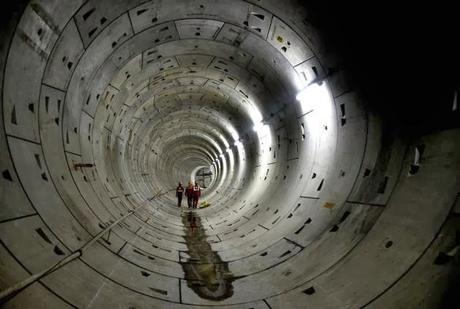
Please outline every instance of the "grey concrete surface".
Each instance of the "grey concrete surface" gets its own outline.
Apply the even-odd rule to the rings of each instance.
[[[17,2],[1,30],[0,67],[1,92],[0,163],[0,286],[2,290],[44,269],[78,249],[113,222],[145,202],[149,204],[122,222],[76,259],[0,303],[5,308],[409,308],[446,306],[446,294],[458,261],[460,170],[460,128],[405,135],[389,130],[384,120],[350,83],[345,70],[332,70],[338,59],[326,51],[319,32],[308,22],[307,13],[299,1],[186,0],[150,1],[128,0],[38,0]],[[205,299],[190,288],[181,263],[191,260],[182,214],[189,209],[176,207],[175,193],[149,198],[192,179],[202,181],[198,171],[204,168],[212,172],[201,199],[211,206],[196,210],[210,247],[233,276],[232,291],[223,299]],[[449,252],[448,262],[435,263],[437,256]],[[75,164],[93,165],[75,168]]]

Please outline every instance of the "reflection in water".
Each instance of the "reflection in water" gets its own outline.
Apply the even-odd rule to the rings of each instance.
[[[187,284],[196,294],[205,299],[214,300],[222,300],[228,298],[233,295],[233,288],[232,283],[235,279],[232,273],[229,271],[227,262],[223,262],[217,252],[213,251],[209,243],[206,241],[207,237],[202,227],[200,217],[195,213],[191,211],[182,214],[182,221],[186,229],[185,239],[188,249],[187,254],[191,257],[185,262],[181,262],[184,271]]]

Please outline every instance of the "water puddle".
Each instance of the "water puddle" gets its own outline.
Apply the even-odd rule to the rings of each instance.
[[[188,250],[186,253],[190,256],[185,262],[180,262],[184,271],[188,287],[192,289],[197,295],[204,299],[213,300],[223,300],[233,295],[233,287],[232,282],[236,279],[229,270],[227,262],[223,262],[217,252],[213,251],[202,226],[200,218],[195,212],[190,211],[182,213],[182,221],[186,229],[185,239]]]

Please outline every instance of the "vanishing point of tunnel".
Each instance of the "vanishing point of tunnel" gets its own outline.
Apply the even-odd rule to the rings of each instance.
[[[0,15],[0,308],[110,308],[131,309],[154,308],[460,308],[460,184],[459,49],[458,16],[447,16],[438,23],[433,18],[443,16],[433,7],[423,11],[416,5],[407,12],[401,7],[354,6],[346,1],[337,5],[331,1],[257,0],[5,0]],[[186,197],[178,208],[175,192],[178,183],[196,183],[202,188],[198,208],[188,208]]]

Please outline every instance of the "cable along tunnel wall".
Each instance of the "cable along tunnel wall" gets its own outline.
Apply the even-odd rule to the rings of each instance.
[[[429,276],[445,277],[450,265],[418,267],[428,255],[456,247],[452,235],[456,218],[449,215],[452,208],[458,212],[458,205],[459,130],[452,130],[405,140],[388,130],[343,77],[344,72],[329,74],[335,62],[324,54],[312,28],[302,23],[305,13],[296,2],[263,1],[205,1],[195,2],[174,0],[166,2],[152,1],[33,1],[3,30],[2,61],[1,194],[0,224],[2,289],[36,273],[75,251],[112,223],[156,192],[174,187],[179,179],[185,182],[198,166],[209,166],[214,180],[203,192],[211,206],[197,211],[209,251],[218,255],[231,277],[232,292],[224,299],[206,299],[190,287],[181,264],[187,260],[187,231],[172,194],[159,197],[149,206],[115,226],[107,238],[100,239],[85,254],[3,303],[7,307],[135,307],[187,307],[204,305],[263,308],[294,307],[304,303],[314,307],[357,307],[379,302],[389,306],[402,301],[398,294],[409,286],[416,296],[424,291],[404,282],[412,275],[425,282]],[[445,243],[437,238],[447,231]],[[419,159],[413,162],[417,148]]]

